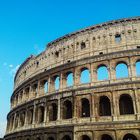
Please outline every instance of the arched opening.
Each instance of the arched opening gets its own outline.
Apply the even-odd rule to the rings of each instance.
[[[81,138],[81,140],[90,140],[90,137],[86,135],[83,135]]]
[[[44,112],[45,110],[43,106],[40,106],[38,109],[38,123],[40,123],[44,122]]]
[[[59,76],[55,76],[55,81],[54,79],[55,86],[55,90],[59,90],[60,86],[60,77]]]
[[[81,112],[81,117],[90,117],[90,104],[88,99],[84,98],[82,99],[81,100],[82,109]]]
[[[131,96],[127,94],[124,94],[120,96],[119,103],[120,115],[133,114],[134,114],[133,102]]]
[[[140,60],[136,62],[136,76],[140,76]]]
[[[74,83],[73,78],[73,73],[72,72],[68,72],[67,75],[67,87],[73,86],[73,81]]]
[[[16,116],[14,127],[15,126],[14,128],[17,128],[18,126],[19,115]]]
[[[121,62],[117,64],[116,69],[116,77],[117,79],[122,78],[127,78],[129,74],[128,73],[128,66],[123,62]]]
[[[30,109],[28,113],[28,124],[32,124],[33,120],[33,109]]]
[[[62,140],[71,140],[70,136],[67,135],[63,137]]]
[[[89,68],[82,68],[81,71],[80,81],[83,85],[85,83],[89,83],[90,81],[90,73],[88,69]]]
[[[98,67],[97,72],[97,76],[98,80],[108,80],[109,78],[108,74],[108,70],[106,66],[105,65],[101,65],[99,66]]]
[[[46,79],[44,82],[44,92],[47,93],[48,91],[48,81]]]
[[[52,137],[50,137],[46,140],[54,140],[54,138]]]
[[[132,134],[126,134],[123,138],[123,140],[138,140],[136,136]]]
[[[57,119],[57,104],[56,103],[52,103],[49,108],[49,120],[52,121],[56,121]]]
[[[102,96],[100,97],[99,106],[99,112],[100,116],[111,116],[111,107],[109,98],[106,96]]]
[[[37,83],[33,85],[32,89],[35,96],[37,96],[38,92],[38,84]]]
[[[68,119],[72,118],[72,102],[68,100],[66,100],[63,104],[63,119]]]
[[[21,127],[24,126],[25,120],[25,112],[23,112],[20,116],[20,125]]]
[[[103,136],[102,134],[101,140],[113,140],[112,137],[106,134],[104,134]]]
[[[39,137],[37,137],[36,140],[41,140],[41,138]]]

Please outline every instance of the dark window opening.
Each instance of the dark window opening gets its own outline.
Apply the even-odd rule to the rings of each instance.
[[[82,138],[82,140],[90,140],[89,136],[85,135],[83,135]]]
[[[67,135],[63,137],[62,140],[71,140],[70,136]]]
[[[106,134],[104,134],[103,136],[102,134],[101,140],[113,140],[112,137]]]
[[[82,106],[81,117],[90,117],[90,104],[88,99],[84,98],[80,101],[82,102]]]
[[[123,139],[124,140],[137,140],[136,136],[132,134],[126,134]]]
[[[57,51],[56,50],[55,55],[58,59],[59,55],[59,52]]]
[[[46,140],[54,140],[54,138],[52,137],[50,137]]]
[[[28,123],[31,124],[33,123],[33,109],[31,109],[28,113],[28,120],[29,118]]]
[[[133,114],[134,114],[133,102],[131,96],[129,95],[121,95],[119,102],[120,115]]]
[[[99,112],[100,116],[111,116],[111,111],[110,100],[107,98],[109,97],[103,96],[101,98],[100,96],[99,108]]]
[[[52,103],[50,107],[49,108],[49,120],[52,121],[56,121],[57,119],[57,104],[56,103]]]
[[[104,52],[100,52],[99,55],[102,55],[103,53]]]
[[[81,45],[81,49],[85,49],[86,47],[86,46],[85,42],[82,42]]]
[[[71,101],[67,100],[63,103],[63,119],[68,119],[72,118],[72,105]]]
[[[39,124],[40,123],[44,122],[44,112],[45,110],[43,106],[42,106],[40,108],[39,106],[38,114],[39,118],[38,119]]]

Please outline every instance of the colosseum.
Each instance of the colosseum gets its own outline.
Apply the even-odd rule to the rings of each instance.
[[[40,54],[36,56],[31,56],[25,60],[16,73],[14,81],[14,90],[11,99],[11,109],[7,117],[7,129],[4,139],[7,140],[140,140],[140,17],[135,17],[111,21],[93,26],[68,34],[49,43],[44,51]]]

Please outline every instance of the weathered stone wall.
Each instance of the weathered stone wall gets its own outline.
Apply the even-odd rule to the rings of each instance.
[[[136,65],[140,60],[140,18],[124,19],[110,22],[87,28],[83,30],[67,35],[48,44],[46,50],[37,56],[32,56],[25,61],[21,66],[18,71],[15,78],[15,87],[11,99],[11,110],[7,117],[8,122],[7,125],[7,130],[5,138],[7,140],[63,140],[107,140],[140,140],[140,78],[136,71]],[[117,78],[116,74],[117,72],[117,66],[120,64],[126,64],[128,72],[128,77],[122,78]],[[98,80],[98,69],[103,66],[107,69],[108,79]],[[81,83],[81,75],[84,70],[89,70],[90,82],[86,83]],[[68,86],[67,84],[68,76],[71,72],[73,75],[73,86]],[[58,90],[55,87],[55,81],[58,76],[60,82]],[[47,92],[45,88],[47,82]]]

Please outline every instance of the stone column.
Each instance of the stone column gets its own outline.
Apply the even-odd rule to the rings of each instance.
[[[76,70],[75,68],[74,73],[74,86],[76,86],[80,84],[80,74],[77,68]]]
[[[117,94],[118,96],[117,90],[116,92],[114,91],[110,94],[112,94],[112,103],[113,109],[112,107],[113,111],[112,113],[114,114],[112,114],[113,118],[113,121],[117,121],[119,114],[120,116],[119,110],[119,106],[118,101],[119,103],[118,99],[119,101]]]
[[[90,64],[90,80],[91,86],[94,80],[94,76],[92,66],[92,64]]]
[[[140,120],[140,101],[138,100],[140,100],[139,96],[140,90],[136,88],[135,90],[134,88],[134,94],[135,100],[134,100],[136,112],[135,111],[137,118],[137,120]]]
[[[62,91],[63,89],[63,73],[60,73],[60,81],[59,90]]]
[[[61,100],[59,96],[58,101],[58,109],[57,116],[57,120],[59,120],[60,122],[61,118]]]
[[[44,123],[48,122],[47,121],[47,104],[45,104],[44,107],[45,108],[44,113]]]
[[[36,112],[36,105],[34,103],[33,115],[33,123],[31,124],[35,125],[36,123],[36,115],[37,117]]]

